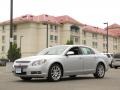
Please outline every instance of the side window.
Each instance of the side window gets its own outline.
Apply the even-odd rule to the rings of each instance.
[[[92,49],[85,47],[81,47],[82,53],[85,55],[95,54],[95,53]]]
[[[74,53],[74,55],[78,55],[83,54],[79,51],[81,50],[77,47],[74,47],[69,50],[69,51],[73,51]]]

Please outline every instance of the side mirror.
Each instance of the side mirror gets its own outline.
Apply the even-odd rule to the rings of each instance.
[[[68,51],[70,52],[67,52],[66,56],[67,54],[67,56],[72,55],[74,55],[74,52],[72,51]]]

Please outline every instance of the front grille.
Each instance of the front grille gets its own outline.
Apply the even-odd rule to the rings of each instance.
[[[30,61],[16,61],[16,63],[30,63]]]
[[[27,68],[29,66],[27,65],[16,65],[13,67],[18,68]]]

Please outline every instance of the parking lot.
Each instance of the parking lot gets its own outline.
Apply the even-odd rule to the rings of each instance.
[[[13,76],[13,74],[9,72],[6,72],[6,68],[4,67],[0,67],[0,90],[120,90],[120,69],[109,69],[109,70],[106,74],[104,79],[93,79],[95,78],[91,75],[85,75],[79,76],[75,78],[64,78],[59,82],[48,82],[47,80],[43,79],[34,79],[30,81],[23,81],[17,77]]]

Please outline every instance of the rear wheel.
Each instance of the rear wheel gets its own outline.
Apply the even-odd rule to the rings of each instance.
[[[59,81],[61,79],[62,75],[62,69],[60,65],[58,64],[54,64],[50,67],[48,75],[48,80],[51,81]]]
[[[101,63],[97,65],[96,72],[94,73],[94,77],[97,78],[103,78],[105,74],[105,66]]]
[[[31,80],[33,78],[29,77],[20,77],[22,80],[27,81]]]

